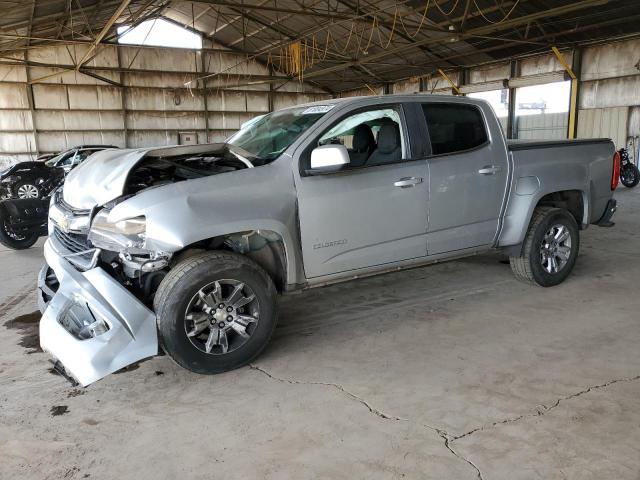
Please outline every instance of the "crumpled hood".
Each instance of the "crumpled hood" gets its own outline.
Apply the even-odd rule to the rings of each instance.
[[[176,146],[169,147],[119,150],[113,149],[96,152],[80,165],[69,173],[65,181],[63,192],[64,201],[72,207],[79,209],[90,209],[97,205],[102,205],[117,198],[123,194],[128,174],[138,163],[142,158],[148,155],[159,156],[194,154],[205,152],[213,152],[225,144],[204,144],[202,145]]]

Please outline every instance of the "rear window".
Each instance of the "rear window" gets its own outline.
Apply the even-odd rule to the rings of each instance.
[[[427,122],[433,155],[453,153],[468,150],[483,144],[488,140],[482,115],[477,107],[468,105],[426,103],[421,105]]]

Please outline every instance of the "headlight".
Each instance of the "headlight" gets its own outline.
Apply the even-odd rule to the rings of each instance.
[[[146,220],[144,216],[140,216],[113,222],[108,221],[110,210],[103,208],[95,217],[92,223],[89,235],[89,239],[94,246],[111,251],[134,250],[142,250],[145,244]]]

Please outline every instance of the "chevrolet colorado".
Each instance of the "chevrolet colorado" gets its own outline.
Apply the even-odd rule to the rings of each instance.
[[[559,284],[570,274],[579,252],[579,232],[591,224],[609,226],[617,205],[612,195],[619,178],[619,158],[610,139],[508,142],[491,107],[481,100],[459,97],[411,95],[339,99],[281,109],[248,123],[223,144],[100,151],[70,173],[63,189],[51,198],[48,238],[44,248],[46,261],[39,278],[41,311],[40,342],[70,377],[84,386],[162,349],[181,366],[199,373],[220,373],[248,363],[264,349],[276,326],[278,294],[494,250],[506,252],[516,278],[545,287]]]

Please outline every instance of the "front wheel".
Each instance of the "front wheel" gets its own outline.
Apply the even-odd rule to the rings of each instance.
[[[226,372],[247,364],[261,352],[268,342],[275,328],[277,315],[277,294],[271,279],[264,270],[248,258],[234,253],[217,251],[192,256],[179,263],[166,275],[155,294],[154,305],[161,345],[173,360],[181,366],[196,373],[211,374]]]
[[[640,172],[637,166],[629,163],[623,166],[620,173],[620,180],[623,185],[628,188],[632,188],[636,186],[640,181]]]
[[[38,233],[17,233],[12,229],[9,221],[6,217],[3,211],[0,211],[0,244],[5,246],[14,250],[19,250],[28,249],[36,243],[39,237]]]
[[[570,274],[575,264],[579,249],[579,235],[578,226],[574,217],[567,210],[551,207],[537,207],[534,212],[522,248],[520,256],[510,256],[510,263],[513,273],[519,280],[545,287],[555,286],[564,281]]]

